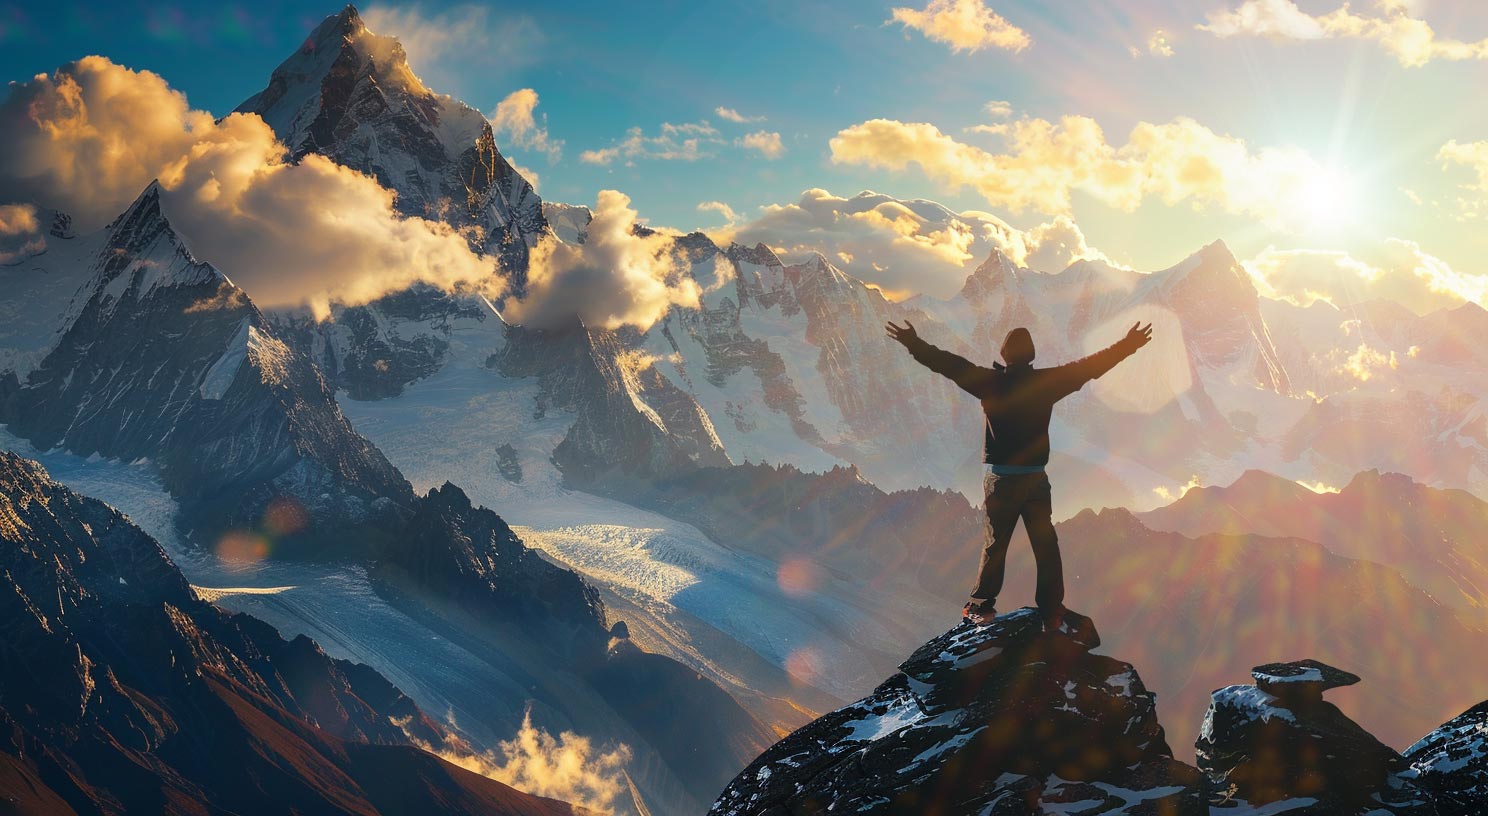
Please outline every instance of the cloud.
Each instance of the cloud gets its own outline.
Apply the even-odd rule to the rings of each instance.
[[[553,236],[544,237],[531,252],[526,293],[521,300],[506,303],[506,315],[515,322],[540,328],[560,326],[576,315],[588,326],[608,328],[630,325],[645,330],[665,315],[672,305],[696,307],[704,290],[689,276],[689,267],[668,251],[673,238],[663,234],[639,235],[633,230],[638,218],[627,195],[613,190],[602,190],[582,245],[567,244]]]
[[[522,148],[546,154],[550,163],[556,162],[561,157],[564,141],[550,138],[546,125],[546,115],[542,117],[540,123],[533,115],[539,100],[538,94],[532,88],[524,88],[513,92],[500,102],[489,118],[494,132],[498,136],[505,135],[510,137],[512,143]]]
[[[1367,382],[1380,372],[1387,370],[1395,370],[1399,368],[1399,360],[1395,351],[1383,352],[1362,343],[1334,370],[1338,373],[1347,373],[1361,382]]]
[[[1058,123],[1029,117],[1009,123],[1002,135],[1006,149],[998,154],[955,140],[932,125],[884,119],[869,120],[841,131],[830,142],[833,162],[901,171],[916,164],[926,176],[954,191],[969,185],[995,206],[1054,214],[1069,213],[1072,193],[1078,189],[1119,210],[1134,211],[1146,198],[1157,198],[1169,206],[1184,203],[1258,217],[1277,225],[1293,215],[1308,186],[1326,171],[1304,151],[1268,148],[1253,152],[1243,140],[1215,133],[1187,116],[1164,124],[1138,123],[1122,147],[1108,143],[1100,126],[1088,116],[1065,116]]]
[[[722,106],[715,108],[715,113],[719,118],[736,123],[752,123],[765,121],[766,117],[762,116],[747,116],[740,114],[737,110]]]
[[[1463,165],[1472,170],[1476,178],[1476,182],[1463,184],[1462,188],[1473,195],[1458,198],[1460,220],[1467,220],[1482,217],[1485,205],[1488,204],[1488,140],[1462,144],[1452,139],[1439,150],[1436,158],[1443,163],[1444,169],[1454,165]],[[1412,200],[1419,202],[1419,196]]]
[[[780,158],[785,152],[780,133],[776,132],[768,132],[763,130],[742,136],[737,142],[741,147],[757,151],[766,158],[772,160]]]
[[[1356,14],[1347,2],[1327,14],[1313,15],[1305,12],[1292,0],[1246,0],[1240,6],[1211,13],[1206,24],[1197,27],[1219,37],[1262,36],[1277,40],[1315,40],[1345,38],[1376,42],[1406,67],[1419,67],[1435,59],[1454,60],[1473,60],[1488,59],[1488,39],[1472,42],[1439,37],[1430,24],[1416,16],[1415,4],[1401,0],[1376,0],[1377,13],[1372,15]]]
[[[530,16],[503,9],[494,20],[489,6],[478,3],[463,3],[433,12],[427,11],[421,2],[405,5],[373,5],[359,12],[369,30],[397,37],[412,67],[444,84],[457,81],[477,67],[485,74],[509,70],[532,62],[542,50],[546,37]]]
[[[8,204],[0,206],[0,236],[11,236],[31,234],[39,231],[39,224],[36,215],[36,210],[34,206],[27,204]]]
[[[703,120],[702,122],[677,124],[663,123],[659,135],[648,136],[639,128],[630,128],[625,139],[607,148],[583,151],[580,156],[580,162],[608,166],[618,159],[623,159],[628,167],[638,159],[674,161],[693,161],[712,156],[706,148],[727,144],[716,129]]]
[[[500,741],[494,751],[476,753],[461,743],[436,748],[405,730],[414,745],[460,767],[498,781],[531,795],[556,799],[601,814],[614,814],[630,791],[625,768],[633,758],[630,749],[622,744],[609,751],[596,748],[589,738],[565,731],[556,736],[532,724],[529,710],[518,733],[509,741]]]
[[[954,211],[932,201],[898,199],[879,193],[865,192],[848,199],[821,189],[808,189],[792,204],[763,206],[757,219],[729,228],[708,231],[721,241],[733,240],[749,246],[762,242],[790,258],[818,251],[849,274],[886,290],[950,297],[960,289],[970,271],[996,248],[1016,263],[1044,271],[1059,271],[1078,259],[1107,260],[1099,251],[1089,247],[1078,227],[1066,217],[1023,231],[1014,228],[992,214],[975,211]]]
[[[0,265],[12,263],[22,258],[38,254],[46,248],[45,238],[40,233],[40,226],[34,206],[27,204],[0,204]]]
[[[1162,58],[1170,58],[1175,54],[1168,36],[1163,30],[1159,29],[1152,34],[1147,43],[1146,53],[1150,56]]]
[[[118,214],[166,165],[180,157],[201,135],[215,129],[210,113],[190,110],[184,95],[171,89],[162,77],[149,71],[130,71],[102,57],[92,56],[65,65],[50,75],[38,74],[29,81],[10,85],[10,96],[0,106],[0,196],[13,201],[33,202],[70,213],[80,229],[94,229]]]
[[[83,223],[94,225],[119,213],[154,177],[162,183],[164,208],[197,257],[215,264],[263,306],[311,305],[323,317],[331,300],[360,304],[418,281],[442,287],[497,287],[493,263],[472,251],[465,237],[446,224],[401,216],[393,209],[393,194],[371,178],[312,154],[293,165],[271,130],[257,115],[233,114],[216,123],[208,113],[190,109],[184,97],[153,73],[132,71],[101,57],[90,57],[16,86],[0,110],[0,186],[35,202],[81,213]]]
[[[949,45],[954,52],[972,52],[989,47],[1019,52],[1031,45],[1032,41],[1028,34],[986,6],[983,0],[933,0],[923,9],[893,8],[891,22],[899,22],[908,29],[918,30],[929,39]]]
[[[1280,250],[1269,248],[1244,264],[1263,294],[1304,306],[1323,300],[1341,308],[1372,299],[1387,299],[1398,303],[1418,314],[1426,314],[1438,309],[1456,307],[1470,300],[1481,305],[1488,303],[1488,276],[1457,271],[1444,261],[1427,253],[1415,242],[1390,237],[1382,242],[1363,260],[1344,252],[1311,250]]]
[[[1010,117],[1013,109],[1010,102],[1003,100],[990,100],[983,106],[983,110],[991,117],[1000,119]]]
[[[731,225],[736,223],[740,220],[738,215],[730,205],[720,201],[706,201],[698,204],[696,209],[700,212],[717,212],[724,218],[727,224]]]

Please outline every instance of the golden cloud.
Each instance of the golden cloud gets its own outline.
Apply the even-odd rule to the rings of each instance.
[[[893,8],[891,21],[919,31],[929,39],[949,45],[956,52],[965,51],[972,52],[988,47],[1018,52],[1030,46],[1032,41],[1028,34],[985,5],[984,0],[933,0],[923,9]]]
[[[561,157],[564,141],[550,138],[546,125],[545,116],[540,123],[534,113],[539,100],[538,94],[532,88],[524,88],[513,92],[501,101],[489,118],[495,135],[509,137],[516,146],[546,154],[550,163],[555,162]]]
[[[1302,10],[1294,0],[1247,0],[1239,6],[1209,14],[1208,23],[1197,28],[1220,37],[1249,36],[1265,36],[1280,40],[1313,40],[1345,38],[1376,42],[1406,67],[1419,67],[1435,59],[1454,60],[1475,60],[1488,58],[1488,39],[1472,42],[1440,37],[1426,21],[1413,15],[1412,4],[1401,0],[1378,0],[1375,4],[1379,12],[1374,15],[1355,14],[1347,2],[1328,14],[1312,15]]]
[[[1307,184],[1324,172],[1319,164],[1302,151],[1275,149],[1251,150],[1243,140],[1216,133],[1184,116],[1165,124],[1138,123],[1120,148],[1108,143],[1100,126],[1088,116],[1065,116],[1058,123],[1032,117],[1014,121],[1001,134],[1007,148],[998,154],[957,141],[930,124],[876,118],[840,131],[830,142],[832,161],[900,171],[917,164],[926,176],[952,190],[970,186],[994,206],[1056,214],[1069,213],[1072,193],[1078,189],[1117,209],[1130,212],[1151,196],[1170,206],[1183,203],[1255,216],[1278,225],[1287,216]]]
[[[757,151],[766,158],[771,160],[780,158],[785,152],[780,133],[774,132],[768,132],[763,130],[745,135],[738,140],[738,144],[744,148]]]

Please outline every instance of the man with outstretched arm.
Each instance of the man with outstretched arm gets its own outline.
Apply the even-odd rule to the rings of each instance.
[[[995,615],[995,602],[1003,583],[1007,549],[1018,519],[1022,518],[1036,558],[1038,575],[1035,599],[1049,629],[1058,627],[1064,613],[1062,563],[1052,519],[1051,489],[1045,470],[1050,454],[1049,425],[1054,404],[1102,375],[1150,341],[1153,328],[1135,323],[1126,336],[1111,346],[1082,359],[1052,368],[1034,369],[1035,348],[1029,330],[1019,327],[1008,332],[1000,352],[1005,364],[982,367],[920,339],[907,319],[902,327],[890,321],[886,327],[890,337],[905,346],[917,362],[946,377],[980,400],[985,416],[985,547],[976,586],[962,612],[966,619],[981,626]]]

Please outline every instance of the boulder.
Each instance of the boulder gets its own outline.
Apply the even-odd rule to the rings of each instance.
[[[1214,691],[1196,746],[1197,763],[1210,782],[1212,806],[1238,808],[1237,812],[1283,812],[1319,816],[1354,816],[1361,813],[1434,815],[1430,800],[1415,783],[1407,761],[1321,697],[1326,689],[1358,683],[1359,677],[1313,660],[1257,666],[1252,673],[1257,685],[1234,685]]]

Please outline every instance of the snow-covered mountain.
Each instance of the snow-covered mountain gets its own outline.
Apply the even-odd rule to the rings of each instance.
[[[259,114],[296,158],[313,152],[372,176],[397,195],[396,206],[406,214],[477,228],[477,245],[502,258],[506,267],[516,273],[524,272],[527,250],[547,228],[540,200],[530,183],[499,153],[487,117],[461,102],[429,90],[410,69],[400,42],[368,31],[356,9],[350,5],[321,23],[298,50],[275,69],[266,88],[238,105],[237,112]]]
[[[80,455],[155,462],[166,484],[190,507],[187,526],[217,530],[232,525],[255,525],[273,499],[286,497],[303,507],[322,548],[344,526],[367,524],[413,502],[412,490],[395,468],[347,423],[315,365],[288,347],[244,293],[211,265],[196,261],[160,209],[160,189],[152,184],[119,218],[94,234],[52,241],[54,248],[0,272],[23,295],[27,319],[6,351],[11,367],[0,375],[0,421],[42,450],[60,446]]]

